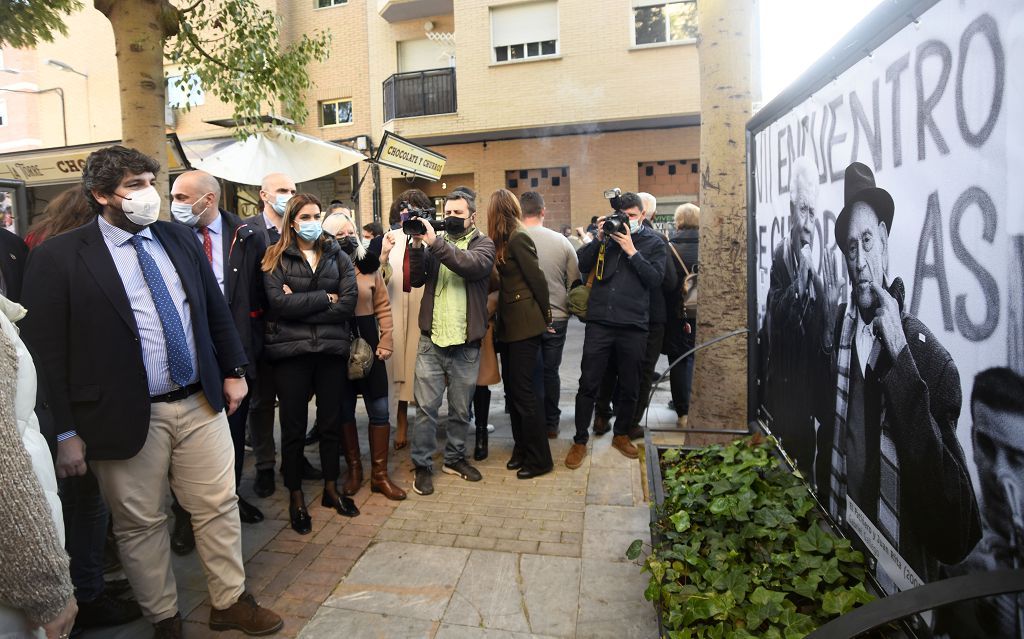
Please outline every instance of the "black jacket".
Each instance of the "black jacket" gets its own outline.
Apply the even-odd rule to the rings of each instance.
[[[262,354],[263,347],[265,298],[261,262],[268,245],[266,239],[267,234],[256,227],[262,220],[244,222],[235,214],[221,210],[223,221],[223,238],[225,295],[249,361],[255,363]],[[252,365],[249,369],[250,376],[255,376],[256,367]]]
[[[687,338],[684,332],[682,317],[680,311],[682,295],[681,290],[686,274],[672,249],[678,254],[692,274],[697,269],[699,255],[699,229],[687,229],[678,230],[670,240],[667,253],[667,263],[665,292],[664,296],[666,316],[665,341],[662,352],[679,354],[692,347],[692,337]],[[695,328],[695,318],[691,313],[687,320],[691,327],[691,337]],[[672,285],[668,284],[670,271],[676,279]]]
[[[660,295],[666,261],[666,242],[650,229],[644,229],[641,233],[632,235],[637,252],[631,258],[626,256],[614,240],[609,239],[606,245],[605,264],[602,278],[595,277],[588,303],[587,322],[648,330],[650,323],[650,294]],[[594,240],[578,250],[579,265],[582,273],[589,273],[597,264],[601,243]]]
[[[25,274],[23,302],[29,313],[20,324],[23,338],[31,346],[37,367],[45,370],[50,402],[58,433],[75,429],[86,444],[89,460],[129,459],[137,454],[147,439],[150,417],[149,389],[135,319],[125,290],[96,220],[84,226],[49,239],[33,250]],[[224,408],[223,383],[225,372],[248,363],[228,308],[208,262],[191,231],[177,224],[159,221],[150,227],[174,264],[189,303],[202,387],[210,406],[218,412]]]
[[[353,317],[358,295],[354,268],[348,256],[341,251],[337,242],[329,237],[323,240],[323,252],[314,272],[296,245],[289,246],[283,254],[279,266],[273,271],[264,273],[264,284],[267,301],[264,353],[271,362],[312,352],[348,356],[351,339],[351,331],[348,321]],[[328,298],[328,292],[338,294],[340,300],[332,305]],[[293,291],[290,295],[284,292],[285,284]]]
[[[0,272],[6,287],[6,297],[11,301],[20,302],[22,287],[23,272],[29,251],[27,245],[19,236],[4,229],[0,229]]]

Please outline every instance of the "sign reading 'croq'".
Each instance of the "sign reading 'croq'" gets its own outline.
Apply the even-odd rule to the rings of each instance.
[[[433,181],[438,180],[442,175],[446,162],[446,157],[415,144],[389,131],[386,131],[374,159],[376,163],[400,170],[405,173]]]

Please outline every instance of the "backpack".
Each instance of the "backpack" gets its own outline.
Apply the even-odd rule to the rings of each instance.
[[[681,287],[680,305],[678,311],[681,318],[689,318],[696,317],[698,306],[699,293],[698,284],[698,273],[690,271],[673,245],[670,242],[669,246],[677,261],[684,271],[684,276]]]

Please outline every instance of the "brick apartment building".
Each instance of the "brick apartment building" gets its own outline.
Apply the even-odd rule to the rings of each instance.
[[[299,186],[324,198],[355,202],[364,221],[376,210],[385,215],[394,195],[413,185],[438,198],[459,184],[474,188],[484,197],[497,188],[540,191],[548,202],[550,227],[583,224],[607,209],[601,191],[610,187],[651,192],[659,198],[659,213],[671,214],[677,204],[698,198],[699,92],[695,0],[259,0],[280,16],[284,44],[319,28],[332,32],[331,58],[308,68],[315,86],[306,97],[310,115],[299,131],[371,152],[387,129],[447,157],[444,177],[433,183],[405,177],[386,166],[364,178],[358,194],[353,191],[370,166],[365,163]],[[0,164],[17,152],[46,153],[40,150],[120,139],[120,112],[111,26],[90,6],[68,19],[69,36],[31,51],[5,50],[0,70],[0,87],[26,87],[30,93],[0,93]],[[231,108],[209,95],[193,96],[191,110],[180,109],[185,97],[170,89],[167,125],[182,140],[187,156],[222,141],[230,132],[209,122],[231,116]],[[229,205],[244,214],[254,212],[254,188],[229,188]],[[34,188],[33,198],[42,203],[64,187],[57,183]],[[78,76],[46,60],[60,60],[78,71]],[[58,86],[64,94],[63,119],[54,90]],[[170,62],[165,69],[171,78],[182,72]],[[5,74],[3,64],[19,72]]]

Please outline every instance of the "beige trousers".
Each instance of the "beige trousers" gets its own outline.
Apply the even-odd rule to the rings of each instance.
[[[191,513],[198,554],[206,574],[212,606],[221,610],[232,606],[244,591],[244,572],[241,543],[241,532],[233,470],[234,456],[228,422],[224,412],[214,412],[201,391],[181,401],[152,404],[148,437],[141,451],[128,460],[90,462],[111,512],[114,532],[124,570],[146,618],[153,623],[171,617],[178,612],[176,584],[171,565],[169,533],[164,503],[168,493],[168,481],[183,508]]]

